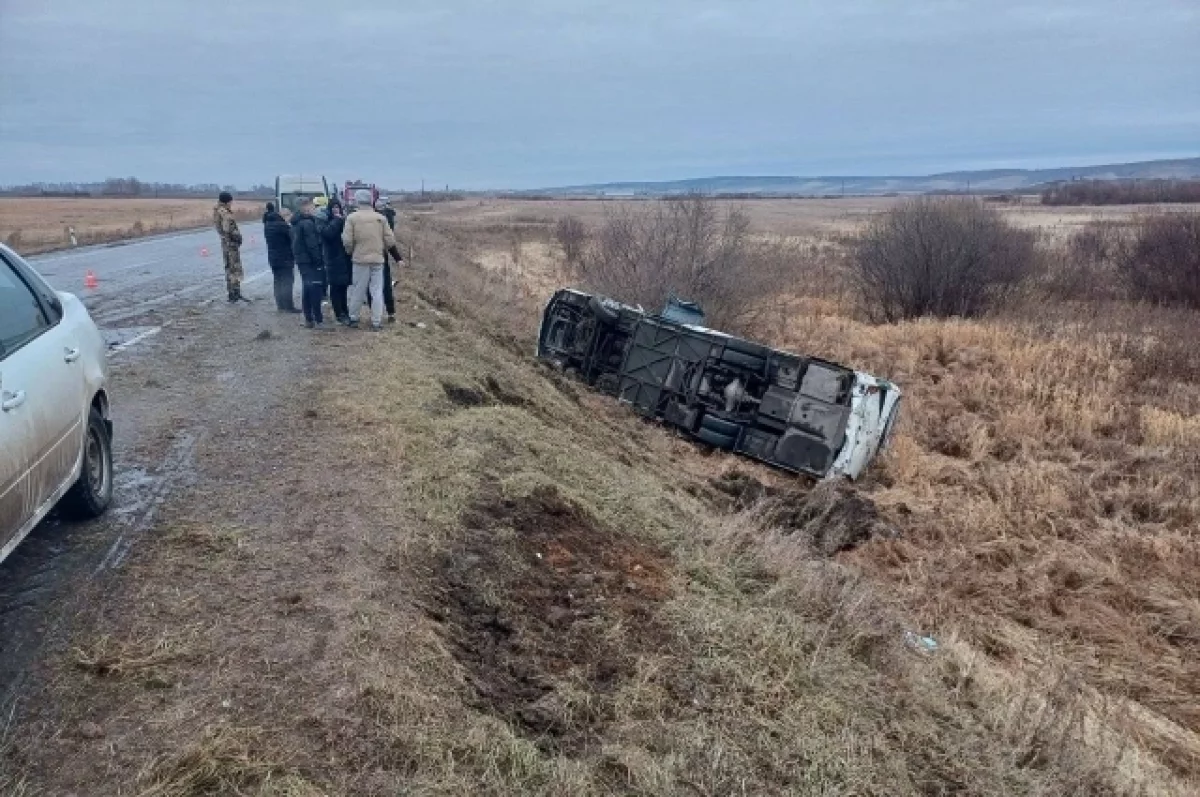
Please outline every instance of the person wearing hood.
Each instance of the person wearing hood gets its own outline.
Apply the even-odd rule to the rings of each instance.
[[[331,306],[338,324],[349,325],[348,293],[352,280],[353,271],[350,257],[344,247],[342,238],[345,222],[345,215],[341,203],[332,203],[329,208],[331,213],[330,218],[322,230],[323,247],[327,281],[329,288]]]
[[[292,242],[294,257],[302,278],[302,306],[307,328],[323,329],[322,299],[325,291],[325,268],[321,232],[314,214],[314,206],[312,200],[305,198],[301,204],[299,213],[292,227]]]
[[[268,202],[263,218],[264,236],[267,248],[268,262],[272,272],[274,281],[274,297],[279,312],[300,313],[294,303],[295,263],[292,247],[292,233],[290,225],[277,210],[274,202]]]
[[[388,323],[396,323],[396,313],[391,263],[393,259],[389,253],[385,252],[384,268],[383,297]],[[390,205],[389,198],[382,196],[376,200],[374,207],[383,216],[394,234],[396,221],[396,212]]]

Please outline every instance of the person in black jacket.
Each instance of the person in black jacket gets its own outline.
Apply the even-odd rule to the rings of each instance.
[[[396,314],[393,283],[391,264],[392,258],[385,253],[384,266],[384,278],[383,297],[389,323],[396,323]],[[388,197],[380,197],[375,204],[375,209],[385,217],[390,228],[394,233],[396,221],[396,212],[390,205]]]
[[[331,305],[338,324],[349,324],[348,297],[348,290],[352,280],[352,262],[343,245],[342,238],[345,222],[345,216],[340,202],[330,205],[331,217],[322,231],[326,272],[329,288]]]
[[[274,295],[277,308],[280,312],[301,312],[295,307],[293,295],[295,274],[295,264],[292,248],[292,238],[290,225],[277,210],[273,202],[268,202],[263,218],[265,242],[267,247],[268,261],[274,278]]]
[[[296,264],[300,272],[302,281],[302,305],[307,328],[323,328],[323,317],[321,305],[325,290],[325,266],[321,231],[314,216],[314,205],[310,199],[305,199],[302,203],[295,222],[292,226],[292,246]]]

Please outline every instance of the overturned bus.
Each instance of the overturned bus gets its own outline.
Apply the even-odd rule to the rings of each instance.
[[[783,352],[689,322],[676,305],[659,315],[570,288],[557,291],[546,306],[539,333],[537,356],[634,408],[641,415],[659,420],[714,448],[736,452],[782,469],[819,478],[840,477],[858,478],[887,444],[898,415],[902,392],[891,382],[820,359]]]

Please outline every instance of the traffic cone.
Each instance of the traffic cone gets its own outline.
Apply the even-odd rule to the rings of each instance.
[[[87,289],[96,289],[98,286],[98,280],[93,271],[89,269],[85,274],[84,284]]]
[[[209,257],[209,251],[207,247],[201,247],[199,251],[202,258],[203,257]]]

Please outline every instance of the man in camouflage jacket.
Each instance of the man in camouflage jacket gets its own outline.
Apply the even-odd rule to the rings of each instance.
[[[243,240],[231,207],[233,198],[229,192],[222,192],[219,196],[219,201],[213,212],[214,225],[220,238],[224,263],[229,302],[248,301],[241,295],[241,284],[244,274],[240,258],[240,247]]]

